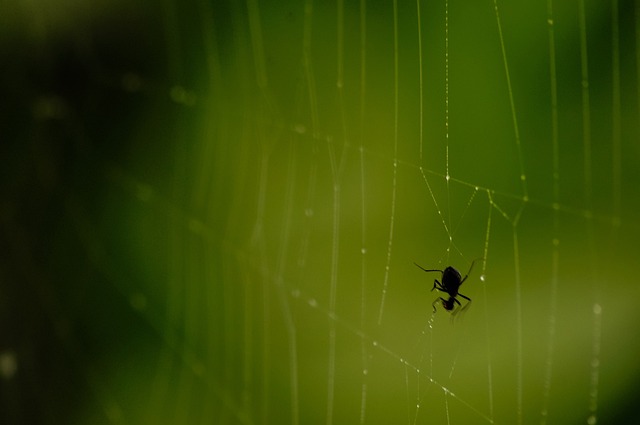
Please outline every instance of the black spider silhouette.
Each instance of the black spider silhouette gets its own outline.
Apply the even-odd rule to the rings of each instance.
[[[436,289],[449,295],[448,299],[440,297],[435,300],[432,304],[435,314],[436,310],[436,304],[440,300],[445,310],[450,311],[455,310],[451,313],[454,315],[458,313],[458,311],[464,311],[469,307],[472,300],[468,297],[458,292],[459,288],[471,272],[472,269],[476,260],[474,260],[471,265],[466,275],[462,278],[458,270],[451,266],[446,267],[444,270],[432,269],[426,269],[414,262],[417,267],[426,272],[442,272],[442,283],[435,278],[432,290]],[[458,295],[468,301],[463,308],[462,305],[456,298]],[[462,308],[454,310],[455,304]]]

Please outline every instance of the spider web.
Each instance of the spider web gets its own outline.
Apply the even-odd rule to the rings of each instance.
[[[497,423],[634,423],[634,396],[639,384],[635,270],[640,232],[638,184],[640,102],[640,2],[511,4],[499,2],[312,2],[203,2],[167,2],[150,19],[146,5],[113,6],[113,17],[127,11],[132,23],[117,21],[147,48],[162,44],[161,59],[145,52],[144,60],[110,52],[111,46],[127,45],[111,28],[89,38],[83,24],[72,29],[92,93],[81,93],[94,117],[64,94],[35,93],[30,116],[39,127],[62,121],[65,130],[41,136],[46,142],[71,134],[84,166],[71,169],[91,178],[85,187],[72,172],[60,198],[60,234],[69,227],[72,237],[56,237],[50,267],[33,261],[17,218],[3,214],[17,275],[36,290],[35,302],[56,332],[50,343],[61,352],[55,364],[70,372],[72,384],[55,393],[57,378],[27,371],[38,343],[18,344],[15,330],[0,351],[0,369],[7,388],[2,397],[6,419],[16,422],[59,422],[150,423]],[[453,318],[433,301],[442,294],[430,291],[437,274],[419,271],[453,266],[463,275],[476,264],[459,291],[473,300],[467,311]],[[35,413],[25,414],[27,381],[41,382]],[[78,251],[85,271],[69,279],[76,266],[63,254]],[[112,116],[120,125],[100,136]],[[115,112],[123,104],[134,119]],[[43,26],[65,28],[63,19]],[[139,35],[138,21],[147,26],[147,35]]]

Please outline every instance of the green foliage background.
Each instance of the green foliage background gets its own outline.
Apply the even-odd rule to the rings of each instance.
[[[640,6],[638,1],[512,2],[225,2],[226,1],[6,2],[0,7],[2,181],[0,283],[0,423],[499,423],[637,423],[636,396],[640,380],[638,295],[640,140]],[[461,291],[474,302],[454,323],[443,310],[431,316],[432,280],[411,263],[434,269],[452,265],[463,272],[480,257]]]

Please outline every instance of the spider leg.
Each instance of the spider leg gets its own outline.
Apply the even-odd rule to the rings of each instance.
[[[425,269],[421,266],[414,262],[415,265],[422,270],[426,272],[439,272],[443,273],[443,271],[442,270],[430,269]]]
[[[433,310],[435,314],[436,310],[436,303],[441,302],[446,302],[446,300],[441,297],[438,297],[432,304]]]
[[[442,285],[436,278],[434,281],[434,285],[432,289],[430,290],[433,291],[434,289],[438,289],[438,290],[443,292],[447,292]]]
[[[468,301],[463,307],[458,301],[458,303],[461,307],[456,312],[456,313],[465,311],[470,307],[472,300],[468,297],[462,294],[458,293],[457,295],[467,300]]]
[[[470,267],[467,273],[464,277],[460,282],[460,286],[466,280],[468,276],[471,272],[473,268],[474,264],[477,259],[474,259],[472,262]]]

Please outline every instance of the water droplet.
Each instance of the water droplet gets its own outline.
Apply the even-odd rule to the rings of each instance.
[[[8,379],[12,378],[15,374],[17,370],[17,361],[15,353],[8,351],[0,353],[0,374],[3,378]]]
[[[150,201],[153,196],[153,189],[149,186],[145,184],[137,184],[136,187],[136,194],[137,198],[141,201],[146,202]]]
[[[188,226],[190,231],[194,233],[199,234],[203,233],[205,228],[203,223],[200,221],[193,218],[189,220]]]
[[[68,112],[68,107],[66,101],[62,98],[54,96],[43,96],[36,100],[33,105],[32,110],[35,118],[44,120],[53,119],[60,119],[65,118]]]
[[[147,304],[147,300],[144,294],[140,293],[135,293],[129,296],[129,302],[133,309],[140,311],[144,310],[145,309]]]
[[[192,368],[192,369],[197,376],[204,376],[206,371],[206,369],[203,363],[201,362],[195,362],[195,363]]]
[[[177,86],[172,87],[170,91],[170,97],[174,102],[188,106],[193,106],[196,101],[196,97],[194,93],[190,91],[179,85],[175,85]]]
[[[110,422],[114,423],[121,422],[122,416],[122,411],[118,404],[113,403],[109,403],[111,404],[104,410],[106,410],[106,414],[110,421]]]
[[[121,83],[124,90],[130,92],[136,92],[140,90],[142,85],[142,81],[140,77],[136,74],[132,73],[125,73],[122,78]]]

